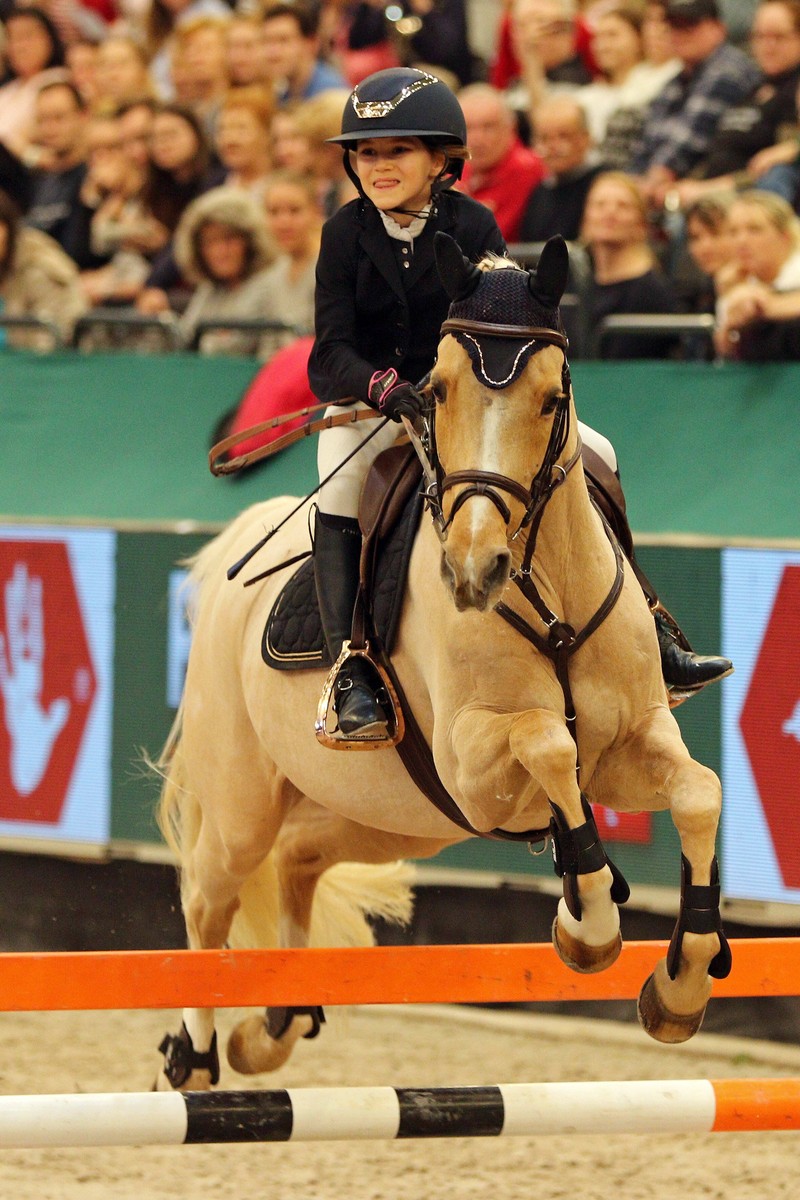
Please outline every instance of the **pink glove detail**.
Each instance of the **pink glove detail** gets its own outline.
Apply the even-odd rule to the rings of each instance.
[[[404,416],[413,421],[420,413],[422,406],[422,399],[412,384],[399,378],[397,372],[393,367],[383,371],[376,371],[371,378],[368,393],[370,402],[378,407],[382,414],[397,422]]]

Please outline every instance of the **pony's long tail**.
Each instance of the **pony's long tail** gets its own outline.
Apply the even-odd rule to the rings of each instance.
[[[310,946],[369,946],[375,943],[371,920],[378,918],[397,924],[409,924],[413,909],[414,868],[404,861],[382,865],[340,863],[328,869],[318,883],[313,904],[309,941]],[[236,914],[229,937],[229,944],[238,948],[277,945],[277,912],[269,902],[277,903],[277,878],[270,855],[247,881],[240,892],[241,906]]]

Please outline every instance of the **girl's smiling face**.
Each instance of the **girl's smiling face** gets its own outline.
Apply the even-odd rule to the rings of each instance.
[[[366,196],[382,211],[387,212],[402,208],[414,211],[420,211],[431,199],[431,184],[444,168],[446,157],[442,151],[429,149],[418,137],[386,137],[365,139],[358,142],[354,158],[354,167]],[[412,218],[399,214],[400,224],[409,223]]]

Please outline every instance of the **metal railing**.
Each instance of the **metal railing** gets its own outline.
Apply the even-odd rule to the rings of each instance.
[[[675,343],[684,359],[707,361],[714,357],[713,335],[716,323],[714,313],[692,314],[628,314],[609,315],[600,322],[593,336],[590,347],[590,357],[602,359],[604,348],[612,337],[620,335],[635,338],[644,338]]]
[[[251,334],[255,339],[271,333],[278,335],[286,334],[293,338],[301,337],[309,331],[293,324],[272,319],[250,318],[216,318],[199,322],[186,346],[188,350],[198,351],[201,347],[203,338],[207,333],[224,332]]]
[[[145,315],[132,310],[97,307],[77,320],[73,333],[72,346],[79,351],[90,352],[96,350],[130,352],[138,349],[144,352],[172,352],[182,350],[184,346],[178,322],[174,314]],[[93,335],[100,335],[98,344],[92,345]]]
[[[49,320],[32,316],[16,316],[0,314],[0,330],[5,330],[11,332],[15,330],[38,332],[45,334],[50,341],[50,345],[30,347],[45,354],[65,348],[65,341],[59,327],[53,322]],[[13,338],[10,342],[6,339],[6,348],[14,349]]]

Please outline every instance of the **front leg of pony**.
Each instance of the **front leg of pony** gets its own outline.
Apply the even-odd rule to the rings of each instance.
[[[666,959],[661,961],[641,991],[638,1008],[640,1021],[647,1032],[658,1041],[672,1043],[688,1040],[700,1028],[711,993],[713,978],[724,978],[730,970],[731,954],[721,924],[719,874],[714,848],[721,801],[721,789],[716,774],[688,758],[671,779],[670,802],[672,817],[680,836],[682,852],[680,910]]]
[[[553,927],[553,942],[562,960],[574,970],[585,973],[603,970],[617,958],[622,947],[617,904],[627,899],[628,890],[624,880],[605,855],[588,801],[583,796],[577,782],[577,753],[575,744],[561,717],[548,710],[534,710],[518,717],[512,728],[509,741],[512,752],[539,783],[548,796],[553,814],[551,827],[555,844],[557,868],[564,879],[564,891]]]
[[[712,979],[727,974],[731,956],[720,924],[718,873],[715,855],[715,841],[721,805],[721,788],[716,774],[690,757],[673,716],[664,706],[650,711],[624,743],[600,763],[592,781],[593,799],[618,811],[655,811],[669,809],[681,841],[683,885],[680,910],[669,952],[643,986],[639,1002],[639,1017],[644,1028],[655,1040],[668,1043],[685,1041],[699,1029],[712,988]]]

